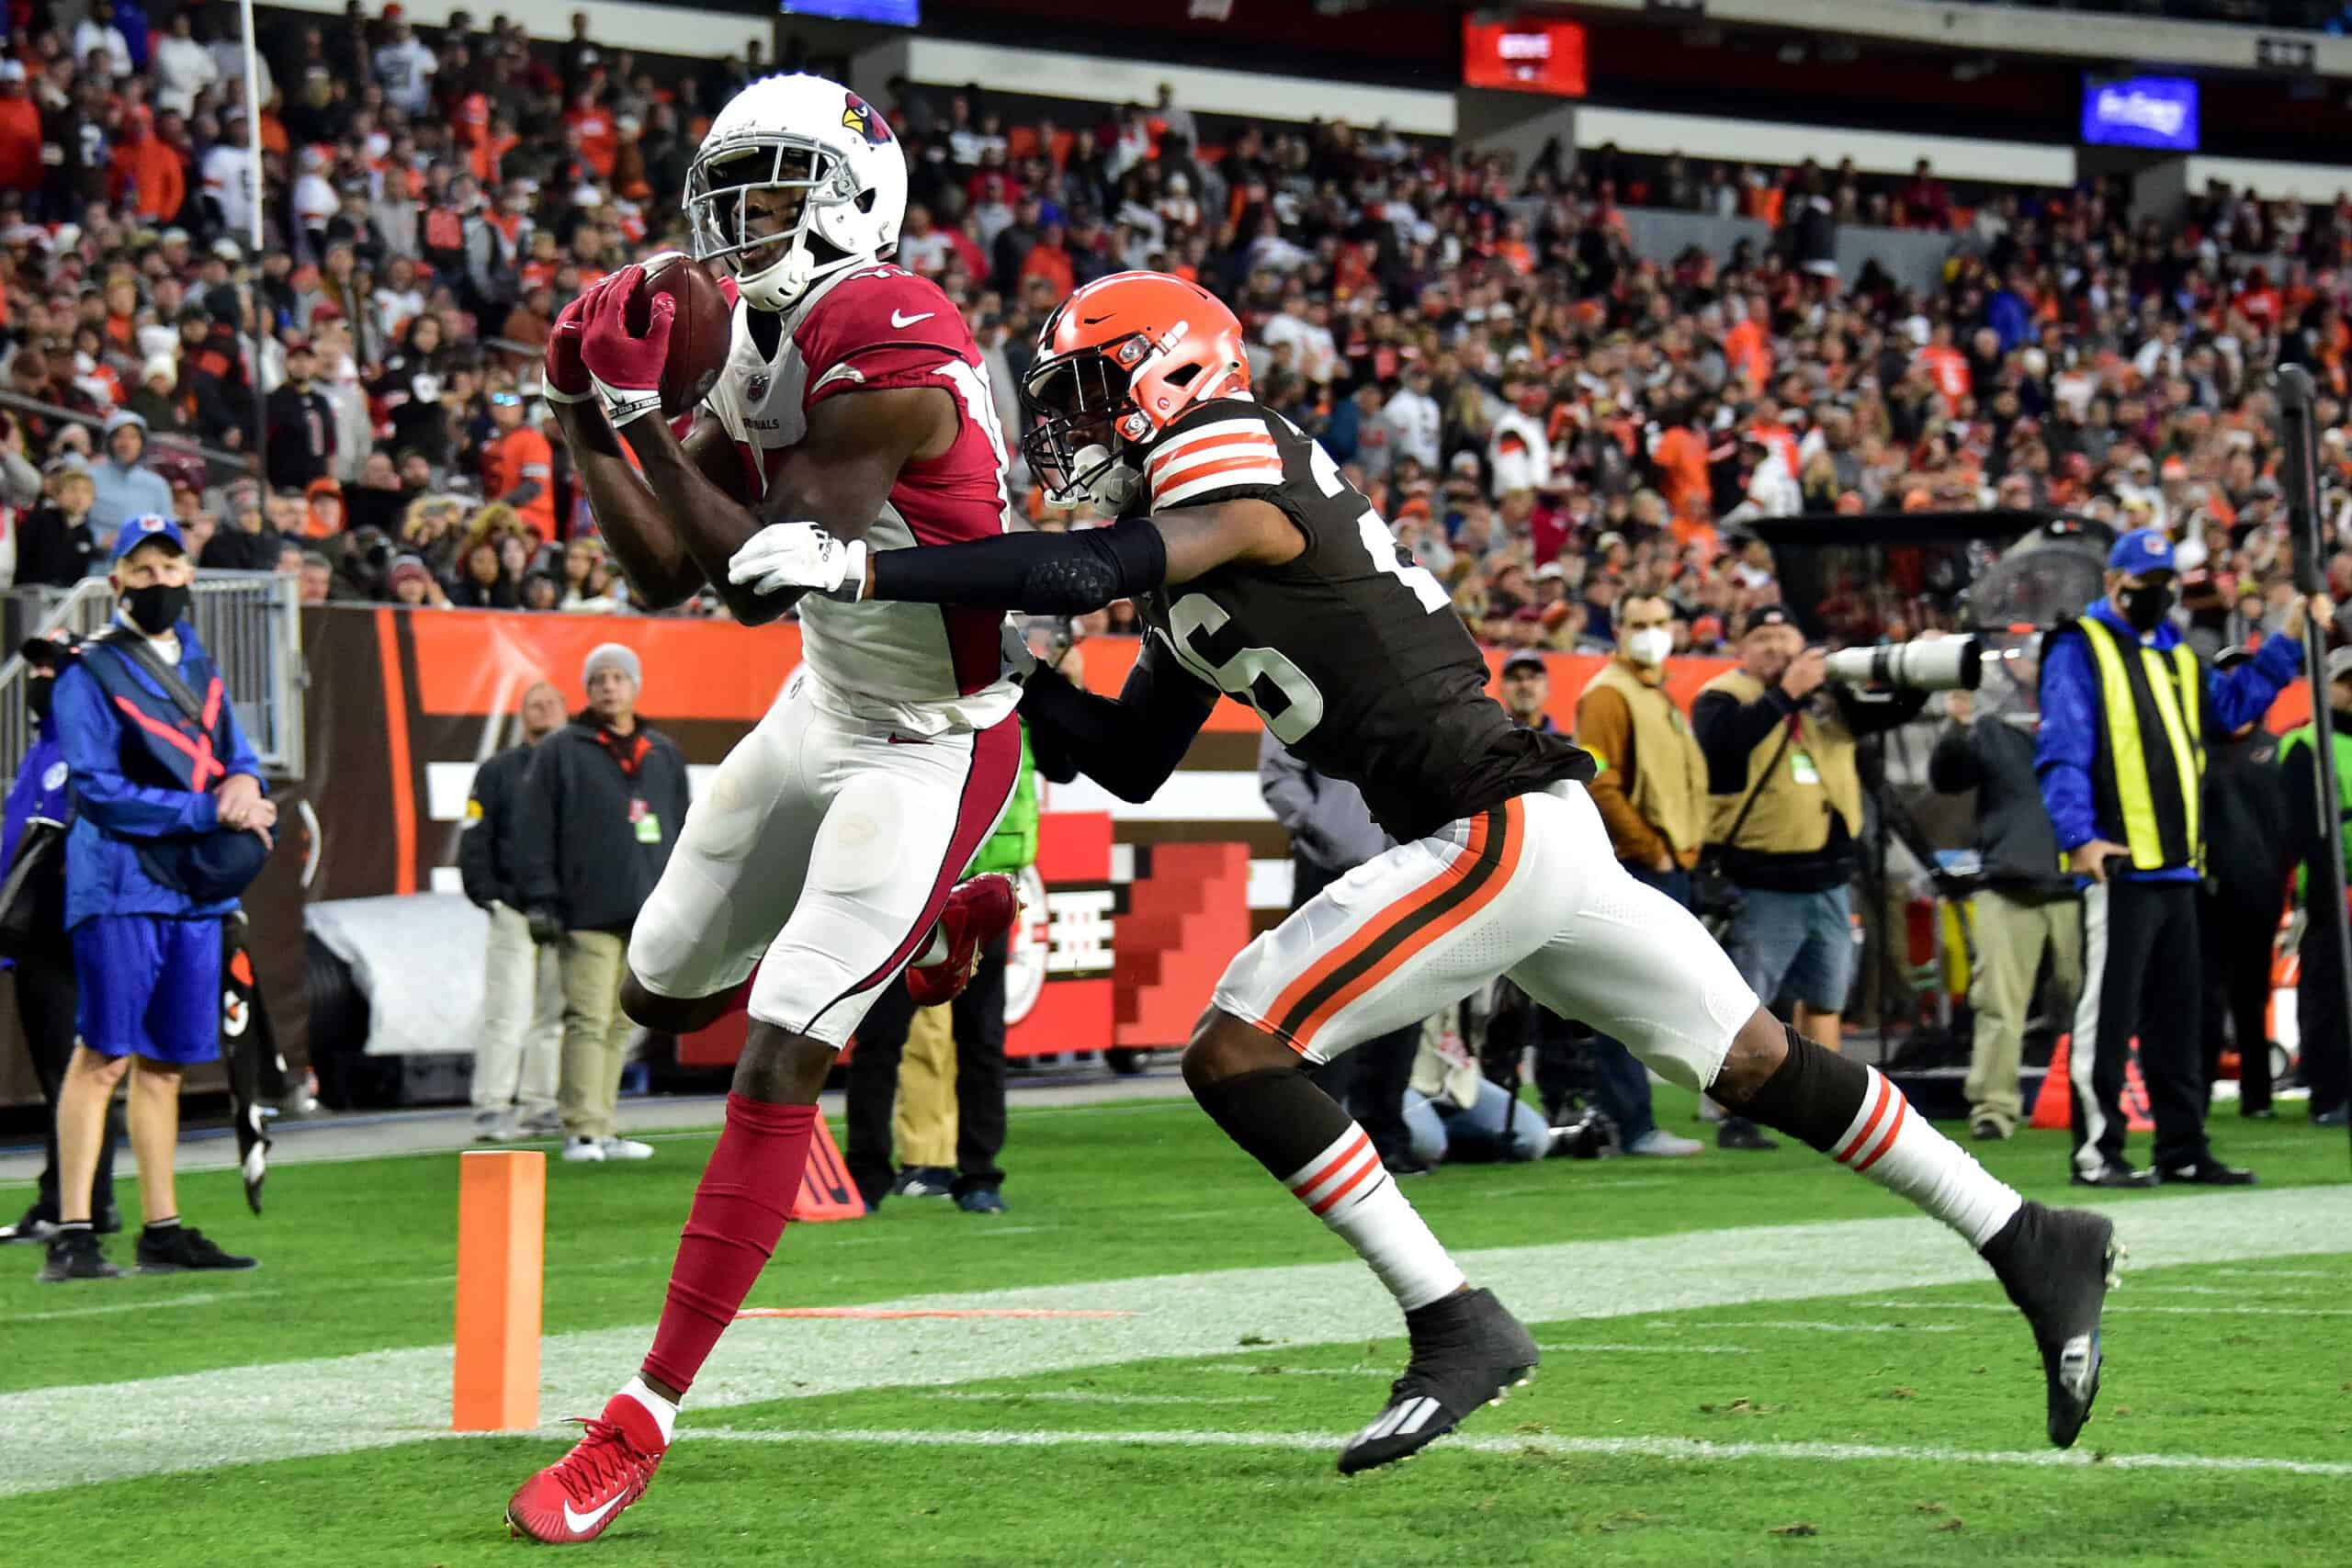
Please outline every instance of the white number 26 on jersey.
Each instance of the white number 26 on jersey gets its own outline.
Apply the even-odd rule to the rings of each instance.
[[[1169,609],[1168,644],[1181,662],[1204,682],[1253,707],[1274,737],[1288,746],[1298,743],[1320,722],[1325,707],[1323,696],[1308,676],[1277,649],[1247,646],[1226,653],[1227,613],[1204,593],[1191,593],[1179,598]]]

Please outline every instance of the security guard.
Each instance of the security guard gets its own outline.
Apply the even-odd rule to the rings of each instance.
[[[114,542],[109,580],[119,604],[115,623],[57,675],[51,710],[68,771],[73,818],[65,846],[66,920],[79,987],[75,1046],[58,1100],[59,1220],[42,1280],[101,1280],[121,1272],[104,1257],[93,1230],[92,1184],[113,1090],[129,1078],[129,1122],[147,1224],[136,1242],[141,1269],[251,1269],[254,1258],[228,1253],[180,1218],[173,1173],[183,1069],[220,1056],[222,922],[266,860],[277,816],[220,676],[188,619],[195,567],[175,522],[153,513],[126,520]]]
[[[2310,1090],[2310,1118],[2318,1125],[2343,1126],[2347,1119],[2347,1091],[2352,1089],[2352,1021],[2344,1017],[2344,993],[2335,931],[2345,913],[2331,901],[2310,899],[2308,863],[2325,853],[2324,838],[2318,830],[2317,781],[2311,763],[2316,729],[2308,724],[2285,737],[2278,752],[2297,866],[2296,891],[2308,914],[2301,951],[2298,1015],[2302,1078]],[[2326,661],[2340,807],[2352,807],[2352,648],[2332,650]],[[2352,824],[2346,830],[2347,870],[2352,870]]]
[[[2103,598],[2045,641],[2036,766],[2046,805],[2071,871],[2084,878],[2084,983],[2071,1043],[2075,1185],[2143,1188],[2163,1180],[2222,1186],[2251,1185],[2255,1173],[2219,1163],[2206,1142],[2198,991],[2201,968],[2198,897],[2205,849],[2200,796],[2208,733],[2231,731],[2260,716],[2301,668],[2301,635],[2308,604],[2298,598],[2281,632],[2267,638],[2255,659],[2224,675],[2205,671],[2169,618],[2177,578],[2171,543],[2159,529],[2127,532],[2111,548]],[[2131,1041],[2136,1033],[2155,1128],[2154,1171],[2136,1170],[2122,1158],[2127,1122],[2120,1104]]]

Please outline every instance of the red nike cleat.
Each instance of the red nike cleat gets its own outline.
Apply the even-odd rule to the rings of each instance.
[[[948,956],[934,964],[910,967],[906,972],[908,989],[916,1005],[926,1008],[946,1002],[958,996],[976,970],[981,948],[987,942],[1010,930],[1019,916],[1020,901],[1012,878],[1001,874],[987,874],[966,880],[950,891],[937,923],[947,938]]]
[[[609,1399],[601,1418],[582,1421],[586,1435],[562,1460],[533,1475],[510,1499],[504,1514],[511,1533],[542,1543],[580,1543],[594,1540],[644,1493],[666,1449],[653,1417],[639,1403],[623,1393]]]

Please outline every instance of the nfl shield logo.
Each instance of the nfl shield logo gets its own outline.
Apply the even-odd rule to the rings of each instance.
[[[746,401],[756,406],[763,401],[771,388],[771,376],[766,373],[759,373],[751,378],[746,387]]]

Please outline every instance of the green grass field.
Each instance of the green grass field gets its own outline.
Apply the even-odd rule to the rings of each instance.
[[[1386,1298],[1338,1245],[1183,1101],[1015,1112],[1003,1219],[901,1200],[867,1221],[792,1228],[751,1305],[1006,1307],[1091,1314],[1040,1318],[802,1317],[740,1322],[702,1378],[655,1486],[586,1557],[605,1564],[1470,1563],[2337,1563],[2346,1554],[2327,1522],[2352,1481],[2352,1201],[2342,1134],[2220,1119],[2223,1152],[2263,1170],[2257,1192],[2135,1194],[2109,1206],[2133,1257],[2108,1321],[2106,1391],[2080,1448],[2062,1459],[2042,1446],[2039,1371],[2022,1326],[1960,1241],[1810,1153],[1448,1169],[1408,1190],[1472,1272],[1534,1324],[1547,1356],[1535,1382],[1411,1465],[1341,1482],[1330,1464],[1339,1441],[1377,1410],[1403,1348]],[[456,1156],[285,1167],[272,1178],[266,1219],[245,1217],[232,1175],[183,1177],[187,1210],[225,1244],[263,1257],[257,1273],[40,1287],[32,1248],[0,1250],[2,1518],[12,1563],[463,1565],[515,1560],[499,1520],[506,1493],[568,1444],[556,1422],[592,1412],[641,1355],[707,1135],[673,1137],[644,1166],[549,1167],[544,1422],[534,1435],[447,1437]],[[2032,1134],[1987,1157],[2030,1195],[2064,1200],[2064,1138]],[[1668,1124],[1683,1125],[1688,1100],[1660,1091]]]

